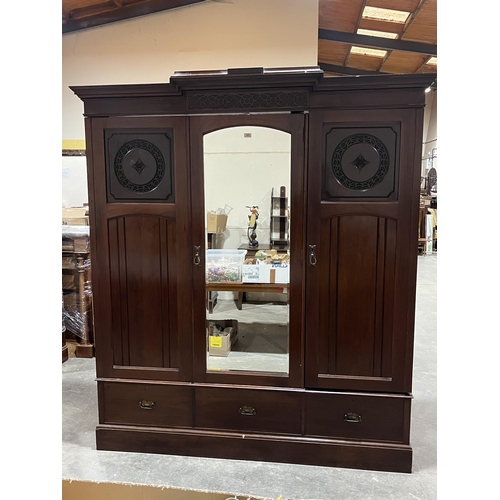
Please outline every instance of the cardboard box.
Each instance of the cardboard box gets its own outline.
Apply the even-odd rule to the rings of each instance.
[[[72,225],[76,226],[83,225],[89,225],[88,210],[89,209],[85,207],[81,208],[71,208],[62,208],[62,221],[64,225]]]
[[[242,283],[289,283],[290,278],[289,269],[290,269],[288,265],[286,266],[274,264],[260,264],[253,265],[242,264]]]
[[[209,356],[218,356],[227,357],[231,349],[231,343],[230,334],[222,334],[219,336],[209,336]]]
[[[157,485],[153,486],[126,484],[117,484],[106,482],[93,482],[73,479],[69,480],[64,479],[62,482],[62,497],[58,492],[59,498],[75,500],[89,499],[96,500],[122,500],[126,499],[131,500],[144,499],[153,500],[224,500],[228,498],[229,494],[221,494],[210,491],[205,492],[201,491],[192,491],[185,489],[177,489],[171,486],[160,489]],[[257,500],[255,497],[245,494],[244,500]],[[56,492],[56,487],[52,489]]]
[[[238,324],[237,320],[216,320],[212,321],[207,321],[207,330],[211,322],[221,326],[224,330],[218,336],[208,335],[208,350],[210,356],[217,356],[228,357],[232,347],[237,343],[238,337]]]
[[[223,233],[226,229],[227,220],[228,216],[226,215],[222,215],[207,213],[207,233]]]
[[[242,283],[270,283],[270,274],[271,266],[267,265],[259,264],[242,264]]]

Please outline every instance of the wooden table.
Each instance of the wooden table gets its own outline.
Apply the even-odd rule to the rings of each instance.
[[[214,291],[230,291],[238,293],[237,307],[240,311],[242,309],[243,293],[250,292],[273,293],[280,293],[287,294],[290,286],[290,283],[246,283],[224,282],[206,282],[206,289],[207,293]],[[208,306],[209,310],[209,314],[213,312],[213,303]]]
[[[258,247],[251,247],[247,244],[243,244],[238,247],[239,250],[247,250],[246,258],[250,258],[255,256],[258,251],[268,251],[274,249],[280,254],[283,253],[287,253],[288,249],[287,247],[279,248],[273,247],[269,244],[259,244]]]

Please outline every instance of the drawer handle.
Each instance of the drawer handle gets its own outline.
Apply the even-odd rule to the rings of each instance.
[[[155,405],[154,401],[142,400],[138,402],[141,409],[150,410],[154,409]]]
[[[362,418],[361,414],[360,414],[353,412],[349,412],[344,414],[344,421],[348,422],[357,423],[361,422]]]
[[[239,408],[239,412],[241,415],[252,416],[256,415],[256,410],[254,407],[245,405]]]

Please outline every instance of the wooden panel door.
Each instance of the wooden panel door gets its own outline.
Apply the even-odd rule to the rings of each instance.
[[[93,146],[89,154],[89,198],[91,225],[94,314],[97,369],[98,378],[111,377],[163,380],[191,380],[191,262],[189,223],[189,179],[185,117],[116,117],[112,118],[97,118],[87,121],[87,142]]]
[[[306,315],[306,387],[346,390],[363,390],[409,392],[411,388],[411,372],[413,341],[413,323],[417,252],[417,229],[421,131],[421,110],[403,110],[316,112],[310,114],[310,149],[308,187]]]

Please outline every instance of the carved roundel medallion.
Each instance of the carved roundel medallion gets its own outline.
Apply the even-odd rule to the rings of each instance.
[[[160,150],[153,144],[147,141],[140,139],[126,142],[119,150],[116,155],[114,163],[114,168],[117,179],[122,186],[132,191],[139,193],[147,193],[156,189],[161,182],[165,174],[165,160]]]
[[[389,169],[390,162],[388,150],[384,144],[378,139],[372,135],[361,133],[351,135],[338,144],[333,153],[332,160],[332,168],[334,176],[341,185],[351,190],[362,191],[372,188],[378,184],[383,180]]]

